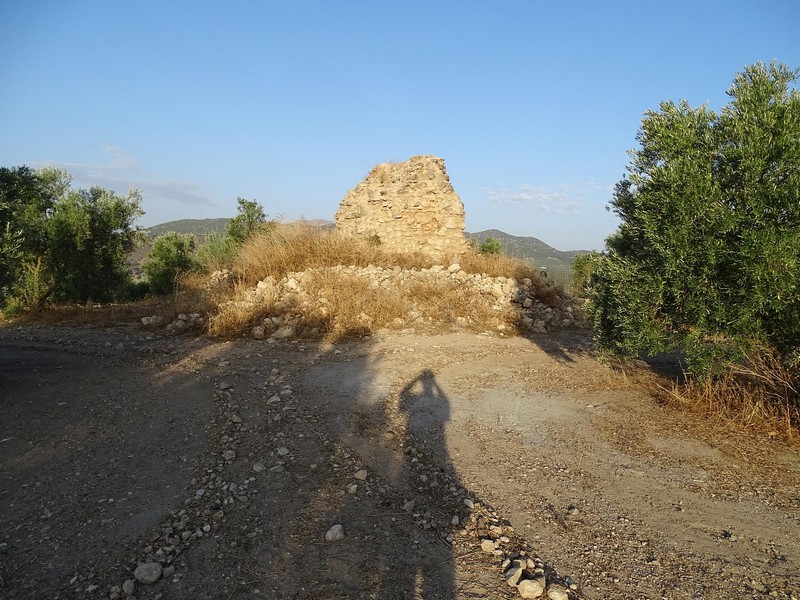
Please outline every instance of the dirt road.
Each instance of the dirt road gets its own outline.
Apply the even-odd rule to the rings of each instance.
[[[715,432],[694,418],[657,405],[633,379],[598,364],[584,334],[505,339],[464,333],[428,336],[404,332],[333,345],[297,342],[222,341],[160,333],[122,324],[109,328],[3,328],[0,339],[0,598],[205,598],[519,598],[519,592],[503,580],[504,559],[529,560],[526,578],[542,573],[573,598],[800,598],[800,458],[775,442],[742,434]],[[156,564],[155,584],[138,582],[133,570],[144,563]],[[326,531],[341,524],[345,538],[326,542]]]

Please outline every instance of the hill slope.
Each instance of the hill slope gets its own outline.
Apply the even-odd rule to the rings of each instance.
[[[171,221],[144,229],[148,236],[152,239],[171,231],[179,233],[191,233],[201,237],[213,233],[224,233],[230,218],[209,219],[186,219]]]
[[[532,236],[515,236],[496,229],[490,229],[483,231],[465,234],[468,238],[480,243],[489,238],[497,239],[501,243],[504,253],[517,258],[526,259],[531,259],[537,264],[543,266],[550,264],[559,264],[570,265],[576,256],[588,252],[583,250],[560,251]]]

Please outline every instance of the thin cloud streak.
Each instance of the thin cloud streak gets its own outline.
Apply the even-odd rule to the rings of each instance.
[[[551,186],[542,186],[530,184],[525,184],[514,189],[502,188],[487,190],[487,198],[490,203],[497,205],[527,207],[540,211],[555,214],[581,214],[587,205],[587,196],[591,194],[604,189],[604,187],[594,182],[588,182],[580,185],[566,184],[558,184]]]
[[[87,186],[97,185],[114,189],[119,192],[133,188],[141,189],[146,201],[158,198],[167,201],[175,201],[193,206],[214,206],[215,202],[205,194],[199,185],[185,181],[160,178],[154,174],[142,169],[136,160],[122,149],[115,146],[107,146],[104,151],[111,157],[110,163],[104,164],[57,162],[34,164],[34,166],[54,166],[64,168],[70,173],[77,184]]]

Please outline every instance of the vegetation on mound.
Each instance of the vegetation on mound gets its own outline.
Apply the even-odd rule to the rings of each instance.
[[[435,261],[426,255],[389,253],[365,239],[346,237],[337,232],[296,224],[275,227],[258,232],[246,241],[231,265],[232,283],[212,291],[216,307],[209,319],[210,332],[217,335],[239,334],[286,309],[280,297],[263,297],[255,304],[247,301],[254,287],[267,280],[278,282],[292,274],[307,273],[304,283],[304,293],[317,301],[301,308],[293,307],[300,321],[298,327],[304,334],[339,337],[345,333],[366,334],[396,322],[406,322],[410,313],[434,326],[445,327],[457,321],[482,331],[491,326],[513,325],[515,317],[492,308],[492,304],[481,299],[468,287],[454,282],[411,279],[398,286],[380,286],[366,278],[354,275],[352,269],[357,268],[407,271],[436,269]],[[452,259],[465,272],[518,280],[529,279],[537,297],[544,303],[552,304],[562,291],[539,276],[534,266],[500,255],[482,255],[476,251]],[[193,288],[206,283],[195,277],[191,279]]]

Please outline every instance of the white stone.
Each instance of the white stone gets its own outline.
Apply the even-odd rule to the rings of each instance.
[[[276,330],[270,337],[276,340],[281,340],[290,338],[294,335],[295,331],[293,327],[288,325],[285,325]]]
[[[345,536],[344,529],[341,524],[335,524],[326,532],[325,536],[325,540],[329,542],[335,542],[343,540]]]
[[[531,599],[540,598],[544,592],[544,582],[539,578],[534,579],[526,579],[519,582],[517,586],[517,590],[522,598]]]

